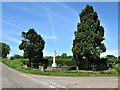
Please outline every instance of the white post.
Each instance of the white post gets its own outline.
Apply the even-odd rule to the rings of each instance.
[[[57,55],[56,51],[54,51],[53,60],[52,68],[53,67],[57,67],[57,65],[55,61],[56,53]]]

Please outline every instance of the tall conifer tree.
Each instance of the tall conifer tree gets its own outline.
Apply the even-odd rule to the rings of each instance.
[[[104,29],[100,24],[100,19],[99,21],[98,16],[96,12],[97,11],[94,11],[93,7],[89,5],[87,5],[83,11],[82,9],[82,11],[79,15],[80,19],[80,23],[77,24],[77,31],[74,32],[75,38],[73,41],[73,46],[72,50],[73,54],[73,58],[76,62],[77,66],[81,69],[87,69],[93,67],[91,66],[96,66],[98,62],[100,59],[100,54],[106,51],[106,48],[103,42],[104,38]]]

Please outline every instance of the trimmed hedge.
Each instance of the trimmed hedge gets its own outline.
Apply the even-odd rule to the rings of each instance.
[[[57,66],[75,66],[75,62],[71,59],[56,59]],[[49,66],[51,66],[53,62],[53,59],[52,58],[48,58]]]

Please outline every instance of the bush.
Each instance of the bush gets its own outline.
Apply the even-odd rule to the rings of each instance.
[[[62,59],[56,59],[57,66],[75,66],[75,62],[71,59],[66,58]],[[51,66],[53,62],[53,59],[52,58],[48,58],[49,66]]]
[[[20,55],[16,54],[14,56],[10,57],[10,60],[20,59],[24,59],[24,57]]]
[[[108,70],[100,71],[100,74],[112,74],[110,75],[114,74],[112,75],[117,74],[119,73],[114,69],[110,69],[112,70]]]
[[[20,68],[22,68],[23,62],[28,61],[28,59],[14,59],[16,60],[3,59],[2,62],[10,67],[15,69]]]
[[[114,66],[113,64],[113,69],[115,69],[120,75],[120,67],[119,69],[120,64],[115,64]]]

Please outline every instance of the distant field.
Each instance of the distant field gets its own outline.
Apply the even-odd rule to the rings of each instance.
[[[41,75],[56,76],[118,76],[118,72],[114,69],[109,70],[97,71],[93,71],[79,70],[71,70],[57,71],[44,71],[44,72],[40,70],[31,68],[23,68],[22,65],[23,61],[27,61],[27,59],[17,59],[15,60],[3,59],[2,62],[3,63],[10,67],[11,68],[12,68],[18,71],[25,73],[34,74]]]

